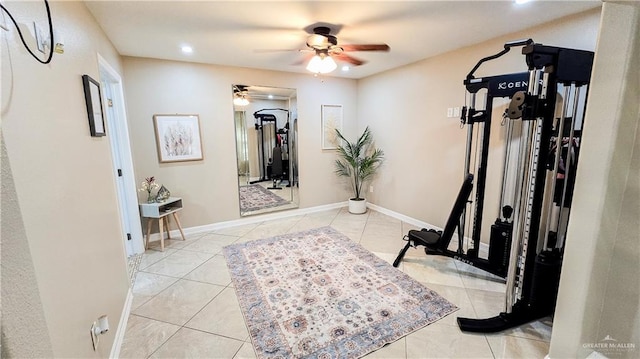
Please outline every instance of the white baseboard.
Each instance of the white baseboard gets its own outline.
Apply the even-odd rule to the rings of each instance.
[[[397,219],[409,224],[422,228],[427,228],[437,230],[442,230],[444,229],[423,221],[402,214],[371,203],[367,203],[367,207],[389,216]],[[482,242],[480,244],[479,253],[488,253],[489,245],[483,242]],[[471,238],[465,236],[465,240],[468,244],[471,240]],[[454,237],[457,237],[457,232],[454,232]]]
[[[371,203],[367,203],[367,207],[389,216],[395,218],[412,225],[422,228],[431,228],[437,230],[441,230],[443,229],[431,224],[402,214]]]
[[[131,287],[129,288],[120,319],[115,335],[114,341],[112,346],[111,351],[109,358],[118,358],[120,354],[121,349],[125,334],[133,299],[133,295]]]
[[[348,201],[300,209],[295,209],[252,216],[243,218],[200,226],[183,228],[185,235],[190,235],[203,233],[222,229],[242,225],[260,223],[266,221],[286,218],[334,209],[348,206]],[[366,207],[420,228],[428,228],[436,230],[444,230],[442,228],[388,209],[368,202]],[[170,231],[172,238],[179,238],[180,232],[176,229]],[[157,241],[160,239],[159,234],[156,233],[151,235],[150,241]],[[488,244],[480,242],[480,250],[488,251]],[[465,237],[468,242],[470,238]]]
[[[259,223],[270,220],[281,219],[291,217],[340,208],[348,206],[348,202],[339,202],[337,203],[299,209],[295,209],[252,216],[229,221],[219,222],[207,225],[184,228],[183,229],[185,236],[194,234],[198,234],[236,226]],[[180,238],[180,231],[176,229],[170,231],[171,238]],[[150,235],[150,242],[159,241],[160,237],[158,233]]]

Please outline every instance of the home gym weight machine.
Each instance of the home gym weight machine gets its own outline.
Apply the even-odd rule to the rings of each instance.
[[[469,109],[463,108],[462,120],[468,127],[465,167],[465,180],[443,232],[431,230],[411,230],[405,238],[407,243],[394,263],[397,267],[409,246],[424,246],[427,254],[446,255],[495,274],[506,265],[507,286],[505,311],[495,317],[484,319],[457,318],[461,330],[475,332],[495,332],[505,330],[553,314],[557,293],[578,156],[577,144],[586,105],[586,89],[589,83],[593,61],[593,52],[537,44],[530,40],[506,43],[501,52],[480,60],[467,76],[464,82],[472,100]],[[525,90],[513,93],[504,117],[508,118],[507,141],[500,202],[503,218],[498,218],[490,233],[489,260],[478,258],[484,198],[492,102],[496,94],[492,92],[492,77],[476,79],[473,75],[482,63],[500,57],[516,46],[523,46],[522,51],[529,69]],[[471,192],[473,177],[470,173],[471,145],[474,123],[482,123],[480,159],[476,165],[477,177],[472,239],[474,245],[464,253],[462,243],[466,202]],[[476,94],[481,89],[488,89],[483,111],[476,109]],[[457,225],[459,236],[458,250],[454,252],[446,249]],[[518,144],[514,144],[514,133],[511,121],[521,118]],[[515,173],[508,191],[509,173]],[[509,82],[498,82],[499,86],[509,87]],[[559,91],[563,94],[557,103]]]
[[[419,245],[425,246],[427,253],[447,256],[456,259],[503,278],[507,276],[511,230],[510,218],[513,210],[509,205],[502,206],[502,218],[497,219],[491,230],[491,240],[488,259],[479,257],[478,252],[480,246],[486,181],[491,128],[491,117],[494,98],[511,98],[519,92],[526,89],[529,73],[519,73],[486,77],[479,79],[465,80],[465,85],[473,98],[480,89],[486,89],[486,110],[479,111],[474,108],[463,107],[463,122],[468,125],[465,167],[465,179],[443,232],[432,230],[410,231],[407,237],[407,243],[398,256],[393,265],[397,267],[409,247]],[[476,181],[474,220],[472,236],[473,246],[465,252],[463,246],[466,211],[466,205],[473,189],[474,176]],[[482,125],[480,151],[480,159],[475,176],[470,174],[474,124]],[[457,226],[458,246],[456,251],[448,249]],[[506,170],[503,181],[507,179]],[[508,133],[513,129],[509,125]]]
[[[524,44],[526,42],[513,42],[505,45],[505,49],[500,53],[480,60],[467,76],[464,82],[466,89],[471,95],[472,107],[463,107],[461,122],[468,125],[465,161],[465,179],[443,232],[432,230],[410,231],[406,237],[407,243],[394,262],[394,266],[398,266],[409,247],[423,245],[427,254],[443,255],[456,259],[503,278],[507,276],[510,252],[511,226],[510,220],[513,210],[510,205],[501,205],[502,218],[498,218],[491,229],[489,252],[488,260],[479,256],[484,208],[489,147],[490,143],[492,114],[494,99],[501,98],[512,98],[526,89],[530,73],[526,72],[478,78],[474,78],[473,74],[483,62],[501,56],[509,51],[512,47]],[[464,235],[464,225],[466,221],[466,205],[472,192],[474,179],[476,180],[472,237],[472,247],[465,252],[463,247]],[[480,133],[478,160],[475,176],[470,173],[475,123],[482,126]],[[474,105],[477,93],[481,90],[486,90],[485,105],[484,110],[477,110]],[[455,251],[447,249],[457,226],[458,246]],[[503,176],[503,188],[508,176],[507,167],[505,164]],[[512,134],[512,125],[508,122],[508,133]],[[511,148],[507,145],[505,158]]]
[[[280,108],[260,109],[252,114],[256,120],[255,129],[261,133],[257,139],[259,143],[259,154],[261,170],[261,175],[259,179],[251,182],[251,184],[271,180],[273,181],[273,186],[267,189],[283,189],[277,185],[277,179],[283,179],[288,173],[288,159],[284,159],[282,156],[288,153],[289,110]],[[277,127],[277,117],[271,113],[261,113],[264,111],[281,111],[286,112],[287,118],[285,126],[279,130]],[[265,141],[269,141],[269,146],[265,149]],[[290,186],[288,179],[287,186]],[[265,131],[269,128],[268,132]]]

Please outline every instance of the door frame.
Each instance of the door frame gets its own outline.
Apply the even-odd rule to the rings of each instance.
[[[122,82],[122,78],[118,73],[101,55],[97,53],[101,83],[108,88],[103,91],[103,103],[108,105],[105,108],[107,127],[113,135],[107,134],[111,145],[113,171],[118,195],[118,209],[122,224],[123,238],[127,256],[144,253],[143,235],[138,204],[138,197],[133,164]],[[106,93],[110,94],[113,106],[109,108]],[[126,232],[131,234],[131,239],[127,240]],[[118,176],[118,169],[121,169],[122,176]]]

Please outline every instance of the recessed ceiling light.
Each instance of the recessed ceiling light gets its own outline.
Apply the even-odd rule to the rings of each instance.
[[[515,0],[513,1],[517,4],[522,4],[532,1],[530,0]]]
[[[270,94],[268,96],[269,99],[273,99],[274,96]]]
[[[183,46],[182,45],[181,49],[183,53],[191,53],[193,52],[193,48],[190,46],[185,46],[187,45]]]
[[[342,66],[341,70],[344,72],[348,72],[350,69],[350,67],[346,65]]]

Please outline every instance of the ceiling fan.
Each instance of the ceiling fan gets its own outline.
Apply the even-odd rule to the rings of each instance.
[[[307,37],[306,45],[314,52],[308,56],[309,60],[308,70],[317,73],[325,73],[333,71],[337,66],[334,60],[345,62],[357,66],[364,64],[364,61],[346,54],[346,52],[361,51],[389,51],[390,47],[386,44],[353,44],[347,45],[338,43],[337,37],[331,33],[331,28],[327,26],[316,26],[312,28],[312,33]]]
[[[233,85],[233,89],[234,97],[233,101],[234,105],[241,106],[245,106],[249,104],[248,95],[248,87],[250,86],[242,85]]]
[[[342,62],[350,64],[354,66],[359,66],[367,62],[349,55],[345,52],[366,51],[389,51],[390,47],[386,44],[339,44],[336,35],[340,30],[342,26],[321,22],[306,26],[304,29],[309,34],[306,41],[307,48],[303,49],[293,50],[295,51],[308,53],[305,58],[293,64],[299,65],[307,62],[307,68],[310,72],[317,73],[329,73],[337,68],[336,60]],[[261,52],[282,51],[284,50],[256,50]]]

